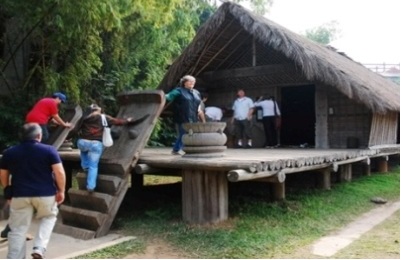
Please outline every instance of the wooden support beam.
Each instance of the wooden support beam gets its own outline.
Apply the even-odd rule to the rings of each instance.
[[[285,175],[298,172],[309,171],[327,168],[331,165],[325,162],[324,164],[308,166],[289,168],[285,168],[281,170],[271,171],[264,171],[252,173],[246,170],[242,169],[230,170],[227,175],[228,180],[231,182],[245,181],[248,180],[263,179],[261,178],[267,179],[270,177],[277,177],[280,183],[285,181]]]
[[[209,72],[204,73],[199,76],[206,81],[211,81],[211,82],[229,78],[253,77],[261,76],[265,76],[279,73],[282,74],[284,73],[295,74],[297,73],[294,64],[279,64],[277,65],[269,65],[249,67],[224,70]]]
[[[336,172],[338,171],[340,165],[343,165],[352,163],[356,162],[365,161],[366,164],[370,165],[370,158],[366,156],[361,156],[363,157],[351,158],[353,159],[343,160],[338,162],[334,162],[332,168],[333,166],[333,171]]]
[[[171,176],[181,176],[181,169],[162,168],[158,168],[150,166],[146,164],[136,164],[133,171],[136,175],[142,175],[147,174],[152,175]]]
[[[278,171],[266,171],[254,173],[251,173],[247,171],[240,169],[236,170],[229,171],[227,175],[228,180],[231,182],[236,182],[248,180],[262,179],[266,180],[273,179],[271,180],[276,180],[281,183],[284,182],[286,177],[284,172]]]

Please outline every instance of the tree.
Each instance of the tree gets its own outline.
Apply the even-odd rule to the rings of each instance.
[[[336,21],[332,21],[311,29],[306,30],[305,35],[307,38],[316,42],[323,44],[327,44],[334,40],[338,38],[341,32],[338,28],[338,22]]]

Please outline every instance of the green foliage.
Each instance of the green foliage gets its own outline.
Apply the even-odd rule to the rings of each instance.
[[[68,96],[69,102],[85,106],[93,102],[99,103],[109,114],[114,114],[119,110],[114,97],[122,91],[136,89],[153,89],[157,87],[166,71],[167,66],[174,60],[189,43],[199,25],[209,17],[214,9],[204,0],[87,0],[83,1],[37,0],[28,1],[18,0],[3,0],[0,12],[0,19],[2,23],[0,27],[0,49],[10,50],[0,57],[0,67],[4,84],[10,94],[20,94],[28,99],[15,100],[14,106],[22,108],[2,117],[24,118],[27,108],[25,104],[33,105],[36,100],[59,90],[64,91]],[[0,143],[9,137],[7,133],[0,133]],[[24,64],[19,64],[24,61],[17,58],[22,55],[26,57]],[[23,121],[10,122],[13,127]],[[18,81],[12,79],[14,74],[18,75]]]
[[[327,44],[334,40],[338,38],[341,33],[340,29],[338,29],[338,22],[337,21],[333,21],[324,24],[320,26],[305,31],[305,36],[309,39],[322,44]]]
[[[21,106],[23,97],[16,96],[13,98],[0,98],[0,111],[2,111],[0,114],[0,154],[7,147],[16,144],[18,138],[18,134],[20,127],[24,122],[24,119],[20,115],[24,113],[26,108]]]
[[[151,147],[161,147],[168,146],[166,147],[172,146],[172,145],[175,141],[176,137],[176,133],[174,125],[171,118],[160,118],[159,119],[153,131],[149,141],[147,145]]]

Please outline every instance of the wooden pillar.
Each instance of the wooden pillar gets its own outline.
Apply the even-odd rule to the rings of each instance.
[[[331,188],[331,172],[330,168],[324,168],[326,169],[319,170],[318,179],[318,187],[325,190],[330,190]]]
[[[388,172],[388,157],[386,156],[387,157],[382,157],[378,158],[378,172],[379,172],[383,173]]]
[[[74,166],[76,163],[68,161],[63,161],[63,166],[65,171],[66,177],[66,193],[72,186],[72,182],[73,172]]]
[[[371,168],[370,164],[365,164],[364,162],[363,167],[363,175],[366,176],[370,176],[371,174]]]
[[[73,173],[74,168],[78,168],[76,167],[74,167],[76,163],[69,161],[63,161],[63,166],[65,173],[66,177],[65,194],[65,199],[63,203],[68,204],[69,204],[70,200],[68,193],[68,190],[72,187],[72,183]]]
[[[352,179],[352,164],[343,164],[345,165],[341,165],[339,170],[340,172],[340,177],[341,181],[345,181],[350,182]]]
[[[280,201],[285,199],[285,182],[279,183],[281,182],[274,182],[273,185],[274,199]]]
[[[228,181],[226,176],[227,172],[184,169],[182,173],[182,212],[184,221],[191,224],[199,224],[216,223],[228,219]]]
[[[131,189],[133,189],[138,190],[143,188],[144,182],[144,175],[142,174],[136,174],[133,170],[131,173]]]
[[[284,179],[281,179],[277,176],[279,175],[274,175],[274,176],[258,180],[261,181],[268,182],[272,184],[273,190],[273,199],[277,201],[284,200],[285,198],[285,173],[284,175]]]

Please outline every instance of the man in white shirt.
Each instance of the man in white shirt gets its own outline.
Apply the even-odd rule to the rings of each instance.
[[[254,104],[251,98],[245,96],[245,93],[243,89],[239,89],[237,93],[237,98],[234,103],[232,107],[234,113],[231,121],[234,125],[235,135],[237,142],[237,147],[252,148],[252,137],[251,124],[252,116],[254,108]],[[245,142],[243,143],[244,138]]]
[[[213,106],[208,106],[210,107],[206,107],[205,110],[206,121],[211,122],[217,122],[221,121],[221,120],[223,116],[223,112],[221,108]]]
[[[276,117],[280,117],[281,115],[279,108],[277,104],[277,103],[272,96],[267,99],[263,99],[263,95],[254,103],[255,107],[261,107],[262,109],[263,118],[262,121],[264,129],[265,137],[265,142],[264,146],[267,148],[277,147],[278,145],[276,125]]]

